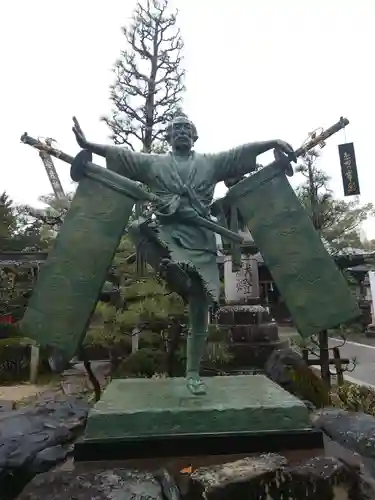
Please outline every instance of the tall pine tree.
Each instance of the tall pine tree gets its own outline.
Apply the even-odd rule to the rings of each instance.
[[[14,249],[14,241],[15,235],[17,228],[17,221],[12,201],[4,191],[0,196],[0,249],[3,251],[9,251]]]
[[[374,216],[375,212],[372,202],[361,206],[359,199],[355,198],[349,201],[335,198],[332,191],[329,187],[330,177],[318,166],[319,152],[313,151],[303,156],[296,170],[305,177],[305,181],[298,186],[296,192],[302,204],[311,217],[315,227],[319,232],[329,251],[333,256],[342,253],[350,253],[355,249],[365,248],[361,240],[360,233],[361,224],[369,218]]]
[[[111,116],[102,118],[111,130],[111,137],[116,144],[124,145],[135,151],[152,152],[161,152],[165,151],[164,128],[180,104],[184,88],[183,82],[185,73],[181,66],[181,52],[183,48],[183,41],[176,23],[177,19],[177,12],[171,12],[168,5],[168,0],[144,0],[137,3],[130,26],[122,28],[126,41],[126,48],[122,52],[114,67],[115,80],[110,89],[110,96],[113,106]]]

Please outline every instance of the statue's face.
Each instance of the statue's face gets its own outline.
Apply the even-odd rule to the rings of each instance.
[[[195,135],[192,123],[184,118],[178,118],[174,119],[170,126],[169,133],[169,142],[173,149],[182,150],[190,150],[194,143]]]

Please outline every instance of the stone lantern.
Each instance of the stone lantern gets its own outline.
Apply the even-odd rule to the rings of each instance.
[[[228,329],[229,349],[234,358],[233,365],[237,368],[249,369],[250,368],[261,369],[274,349],[287,348],[287,342],[280,341],[277,324],[270,314],[269,309],[261,304],[258,265],[262,260],[254,241],[248,229],[245,233],[241,233],[244,237],[244,242],[241,247],[241,260],[239,268],[233,265],[233,259],[227,247],[218,239],[218,248],[222,255],[221,260],[224,266],[225,304],[217,311],[217,325]]]

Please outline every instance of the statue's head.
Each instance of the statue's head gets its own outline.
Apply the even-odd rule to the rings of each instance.
[[[190,151],[197,139],[198,139],[197,130],[194,124],[188,118],[184,113],[178,112],[168,125],[166,131],[166,139],[174,151]]]

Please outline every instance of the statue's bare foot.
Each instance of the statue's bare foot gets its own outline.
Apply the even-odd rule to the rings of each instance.
[[[187,387],[192,394],[195,395],[205,395],[207,391],[206,392],[206,387],[205,385],[199,376],[200,375],[191,375],[187,376]]]

